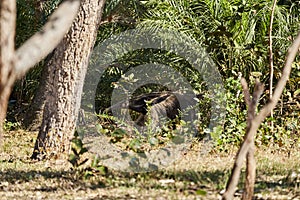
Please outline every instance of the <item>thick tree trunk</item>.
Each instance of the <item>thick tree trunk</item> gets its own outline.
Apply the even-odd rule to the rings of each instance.
[[[88,59],[96,39],[98,27],[100,22],[105,0],[82,0],[79,12],[75,21],[74,21],[70,30],[63,40],[56,49],[49,65],[49,77],[47,80],[47,93],[44,110],[43,121],[36,142],[32,158],[35,159],[42,157],[65,152],[69,154],[70,146],[70,141],[73,136],[75,130],[77,114],[79,110],[83,83],[88,64]]]

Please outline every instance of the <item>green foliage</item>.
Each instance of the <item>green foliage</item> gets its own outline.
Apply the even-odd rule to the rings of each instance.
[[[177,71],[185,78],[186,78],[194,89],[196,94],[203,93],[207,92],[206,83],[202,81],[203,79],[201,74],[196,70],[186,61],[182,58],[172,53],[166,51],[154,49],[141,49],[143,50],[134,51],[127,54],[118,60],[116,60],[114,64],[108,67],[101,77],[97,89],[96,94],[96,99],[95,106],[97,111],[102,111],[106,108],[110,106],[110,100],[112,92],[117,86],[117,81],[124,77],[124,76],[129,70],[133,69],[137,66],[149,63],[158,64],[170,67]],[[133,95],[138,95],[147,92],[157,92],[167,90],[172,87],[179,81],[173,79],[168,82],[164,85],[155,84],[142,86],[135,91]],[[139,73],[145,75],[143,70],[138,71],[135,69],[137,76]],[[157,69],[158,71],[162,71],[161,69]],[[181,88],[183,92],[185,88]],[[182,86],[178,85],[179,89]]]
[[[266,66],[268,62],[268,52],[267,48],[268,42],[268,33],[272,2],[263,0],[258,1],[256,0],[249,1],[239,0],[234,1],[224,0],[216,0],[182,1],[166,0],[164,1],[146,1],[145,6],[147,9],[147,14],[143,20],[144,23],[150,26],[162,26],[181,31],[197,39],[197,41],[206,46],[208,51],[212,57],[219,66],[222,73],[227,77],[232,76],[232,70],[242,72],[243,76],[248,77],[250,71],[260,71],[267,76],[269,74],[264,72],[269,69]],[[289,38],[293,37],[297,32],[299,28],[299,17],[294,17],[300,13],[299,2],[295,2],[291,6],[281,5],[276,7],[273,29],[275,61],[275,66],[282,64],[282,60],[284,60],[285,52],[290,43]]]
[[[102,124],[99,124],[97,126],[98,133],[102,134],[108,137],[109,141],[120,148],[127,151],[132,151],[138,153],[143,153],[150,150],[157,149],[162,147],[170,142],[177,144],[184,142],[184,138],[178,134],[178,130],[174,130],[171,128],[172,124],[176,119],[164,125],[161,129],[157,129],[153,128],[153,125],[150,117],[145,123],[145,125],[140,131],[132,124],[126,122],[113,116],[106,114],[102,113],[98,114],[100,121],[100,123],[102,119]],[[188,130],[188,125],[181,120],[177,125],[184,129]],[[107,121],[110,121],[108,126]],[[152,107],[148,107],[149,110]]]
[[[108,168],[104,166],[99,164],[100,159],[99,161],[98,155],[96,155],[92,160],[91,165],[90,163],[90,167],[85,168],[82,172],[83,172],[83,178],[85,179],[89,179],[91,177],[98,175],[106,175],[108,172]]]
[[[99,30],[96,44],[100,43],[110,36],[132,28],[143,26],[158,28],[163,27],[182,32],[199,42],[207,51],[216,64],[223,77],[227,101],[226,112],[226,119],[223,129],[218,128],[217,146],[230,143],[239,144],[245,132],[246,122],[246,109],[239,81],[240,74],[252,83],[257,78],[264,82],[267,89],[260,102],[259,108],[268,101],[269,87],[269,64],[268,39],[272,1],[260,0],[199,0],[195,1],[183,0],[147,0],[143,1],[131,0],[108,0],[104,10],[103,21]],[[98,83],[96,102],[96,109],[100,112],[110,106],[112,92],[115,88],[117,83],[129,70],[146,63],[159,63],[169,66],[179,72],[189,81],[195,92],[203,94],[204,98],[199,103],[200,111],[198,115],[201,120],[198,124],[200,135],[204,134],[210,119],[210,97],[201,74],[197,73],[185,59],[166,51],[154,49],[143,49],[128,53],[108,67]],[[257,144],[284,143],[285,138],[299,138],[299,114],[300,90],[299,57],[293,67],[291,76],[284,92],[280,103],[274,111],[274,119],[268,118],[262,125],[257,137]],[[279,0],[276,7],[273,26],[274,84],[280,77],[283,64],[288,47],[300,28],[300,0],[293,1],[289,0]],[[47,18],[61,0],[55,0],[43,1],[43,8],[38,11],[37,2],[32,0],[18,0],[17,31],[16,42],[18,47],[39,29],[45,22]],[[15,86],[12,98],[18,100],[18,105],[22,102],[30,102],[39,83],[39,78],[43,64],[42,62],[21,80]],[[112,137],[114,142],[119,142],[127,138],[127,134],[120,129],[108,128],[103,126],[101,130]],[[140,87],[133,95],[150,92],[167,90],[168,85],[162,86],[153,84]],[[158,139],[151,138],[149,143],[154,144],[161,143]],[[275,124],[274,129],[270,129],[271,120]],[[285,141],[290,144],[294,143],[297,139]],[[134,145],[125,144],[129,148],[133,149]],[[170,84],[174,83],[174,80],[170,80]],[[169,131],[166,127],[165,132]],[[113,121],[117,119],[109,119]]]
[[[111,18],[110,20],[114,21],[115,20],[119,22],[117,23],[134,23],[137,18],[144,12],[143,7],[140,2],[139,0],[107,0],[105,6],[103,14],[103,19]],[[115,19],[118,18],[118,20]]]
[[[85,148],[81,139],[79,136],[77,131],[75,131],[74,137],[71,141],[71,148],[72,152],[69,156],[68,162],[69,161],[75,169],[87,162],[88,160],[87,158],[83,160],[82,159],[82,155],[86,153],[88,150]]]
[[[220,138],[216,141],[218,145],[229,143],[239,144],[242,139],[245,132],[246,122],[246,107],[243,99],[238,77],[238,73],[250,81],[250,88],[255,78],[260,78],[265,84],[267,89],[269,86],[269,64],[268,39],[272,1],[258,0],[249,1],[239,0],[232,1],[222,0],[176,1],[172,0],[158,1],[143,1],[148,12],[142,20],[143,25],[158,27],[162,26],[183,32],[194,38],[201,44],[206,47],[210,55],[217,65],[223,76],[224,84],[227,91],[226,95],[227,103],[226,112],[227,110],[226,120],[223,131],[219,134]],[[275,84],[280,77],[287,49],[299,29],[299,19],[300,10],[299,1],[279,1],[275,9],[275,13],[273,27],[273,48],[275,72]],[[299,98],[296,97],[299,86],[299,81],[297,77],[297,70],[294,69],[291,79],[283,98],[283,102],[292,101],[294,105],[299,103]],[[285,128],[287,114],[286,116],[282,117],[282,112],[275,111],[275,115],[274,124],[278,124],[278,127],[273,130],[273,134],[269,134],[270,129],[262,129],[265,135],[271,135],[271,137],[286,138],[282,135],[289,135]],[[281,109],[288,113],[299,116],[299,109],[295,106],[287,106],[283,105]],[[262,105],[267,102],[268,97],[266,93],[261,102]],[[288,121],[293,121],[293,124],[299,124],[296,116]],[[294,94],[288,94],[289,91],[294,91]],[[294,96],[287,99],[287,95]],[[264,122],[269,126],[269,122]],[[261,142],[265,144],[266,140]],[[280,135],[276,135],[279,131]]]
[[[241,142],[245,133],[246,127],[246,106],[245,106],[242,92],[242,88],[238,77],[231,77],[227,79],[226,78],[225,87],[227,92],[226,93],[227,104],[226,105],[226,118],[223,131],[219,136],[217,140],[217,144],[222,147],[223,144],[233,143],[238,144]]]
[[[17,130],[20,128],[20,123],[18,122],[12,122],[5,120],[3,127],[4,131],[8,131]]]
[[[104,166],[98,163],[100,162],[98,155],[96,155],[92,158],[86,156],[88,149],[84,147],[82,140],[77,131],[75,131],[74,137],[71,141],[71,147],[72,153],[70,153],[68,161],[72,164],[73,168],[76,172],[76,174],[85,179],[88,179],[93,176],[98,175],[106,175],[108,171],[107,167]],[[90,160],[89,164],[85,164],[89,162]]]

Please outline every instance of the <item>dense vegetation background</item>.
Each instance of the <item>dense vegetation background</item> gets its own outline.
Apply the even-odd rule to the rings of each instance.
[[[135,27],[146,26],[155,28],[163,26],[174,30],[183,32],[204,46],[211,57],[217,65],[222,76],[226,92],[227,103],[226,108],[226,118],[224,126],[219,130],[219,136],[216,140],[216,145],[221,149],[225,149],[224,144],[239,144],[243,137],[246,125],[246,110],[239,78],[243,76],[252,83],[258,77],[266,86],[266,90],[260,101],[262,104],[268,101],[269,95],[270,74],[269,53],[269,35],[272,1],[260,0],[192,0],[150,0],[146,1],[128,0],[108,0],[106,6],[102,23],[99,31],[97,40],[98,44],[110,36]],[[300,112],[300,63],[298,57],[293,66],[292,74],[279,104],[274,111],[274,115],[264,122],[259,130],[256,141],[257,145],[269,145],[291,147],[298,144],[299,140]],[[104,108],[109,106],[111,92],[113,88],[111,83],[117,80],[128,69],[143,63],[154,62],[171,65],[174,69],[182,69],[183,73],[193,86],[196,92],[203,93],[207,92],[203,85],[192,84],[197,80],[201,79],[201,75],[194,73],[189,73],[190,65],[183,59],[167,52],[152,49],[131,53],[125,56],[101,79],[98,89],[98,107]],[[280,77],[287,50],[300,28],[300,1],[282,0],[276,4],[272,33],[274,60],[274,86]],[[41,62],[22,79],[16,83],[11,99],[10,107],[6,124],[7,129],[15,128],[22,125],[24,114],[30,112],[29,108],[34,96],[38,90],[44,62]],[[56,0],[44,1],[40,4],[33,0],[18,0],[17,36],[16,41],[17,45],[21,44],[34,33],[46,22],[47,18],[60,1]],[[149,91],[161,90],[162,87],[152,86],[140,90]],[[205,130],[209,119],[204,117],[200,130]],[[209,102],[209,98],[204,100]]]

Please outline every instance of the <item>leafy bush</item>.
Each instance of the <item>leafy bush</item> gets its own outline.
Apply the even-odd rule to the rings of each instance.
[[[251,0],[247,1],[241,0],[203,0],[193,1],[185,0],[177,1],[173,0],[119,1],[108,0],[104,11],[103,22],[98,33],[97,44],[114,34],[142,25],[153,27],[165,27],[176,31],[180,31],[193,38],[203,46],[217,65],[223,77],[227,100],[226,111],[226,119],[223,129],[218,129],[216,142],[221,148],[223,144],[239,144],[243,137],[246,125],[246,109],[239,80],[240,74],[250,81],[250,88],[255,78],[260,78],[265,84],[266,91],[261,100],[259,107],[267,102],[269,97],[269,68],[268,35],[271,11],[272,1],[260,0]],[[200,135],[204,132],[209,122],[209,106],[210,101],[207,94],[206,84],[202,80],[201,75],[196,72],[187,61],[172,53],[153,49],[142,49],[144,50],[131,52],[111,65],[102,76],[98,85],[96,104],[97,110],[101,111],[110,106],[110,100],[114,85],[128,70],[144,63],[160,63],[170,66],[182,74],[190,83],[196,93],[203,93],[205,98],[200,103],[200,112],[201,123],[198,124]],[[274,118],[268,118],[262,125],[257,136],[257,145],[267,145],[274,143],[281,145],[294,145],[299,137],[299,128],[300,76],[299,72],[300,68],[299,59],[293,67],[291,76],[284,92],[280,103],[274,111]],[[288,0],[280,0],[276,6],[273,27],[274,79],[274,84],[279,79],[288,47],[299,30],[300,11],[299,0],[294,1]],[[37,10],[36,1],[18,0],[17,33],[16,42],[18,47],[39,29],[49,15],[61,0],[46,1],[40,16]],[[37,88],[43,63],[32,70],[21,80],[15,86],[12,98],[17,99],[18,103],[29,102]],[[167,86],[150,85],[139,88],[135,93],[137,95],[141,93],[165,90]],[[114,130],[108,130],[116,140],[120,139]],[[10,121],[6,123],[8,129],[15,127]],[[273,121],[274,127],[269,127]]]

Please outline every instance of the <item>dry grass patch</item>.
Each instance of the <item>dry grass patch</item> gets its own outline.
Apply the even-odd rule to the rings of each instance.
[[[217,199],[221,190],[224,189],[227,180],[229,176],[236,152],[237,148],[232,148],[227,152],[212,152],[204,155],[201,149],[201,144],[194,144],[189,151],[182,155],[181,159],[172,164],[164,170],[138,174],[117,172],[109,169],[104,173],[88,168],[89,163],[80,169],[71,169],[72,165],[66,161],[61,159],[51,160],[39,162],[33,162],[29,160],[34,144],[34,139],[37,133],[18,131],[14,131],[5,134],[4,141],[0,155],[0,193],[1,199],[99,199]],[[274,148],[261,147],[256,153],[257,167],[257,179],[255,187],[255,199],[299,199],[300,191],[300,156],[299,149],[290,149],[282,150]],[[236,199],[240,199],[241,190],[236,192]],[[238,187],[243,188],[242,182]],[[84,175],[89,171],[89,176]]]

